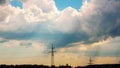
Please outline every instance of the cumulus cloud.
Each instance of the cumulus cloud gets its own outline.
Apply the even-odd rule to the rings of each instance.
[[[73,43],[73,42],[84,41],[84,43],[90,43],[97,42],[101,40],[105,40],[110,37],[116,37],[120,35],[119,32],[120,32],[119,30],[119,26],[120,24],[117,23],[119,22],[118,19],[120,18],[119,15],[120,14],[118,8],[119,10],[120,6],[119,8],[120,1],[108,0],[99,1],[97,0],[90,0],[92,1],[88,3],[84,3],[80,10],[81,11],[76,11],[75,9],[71,8],[64,9],[59,16],[52,25],[53,25],[52,27],[57,31],[59,31],[63,33],[66,33],[66,35],[63,35],[60,37],[64,38],[58,41],[63,41],[58,44],[65,45],[67,45]],[[62,44],[60,43],[65,42]],[[67,26],[68,25],[70,26]],[[77,40],[74,40],[75,39]]]
[[[71,7],[69,7],[61,11],[57,10],[54,0],[48,0],[50,1],[44,0],[39,0],[41,1],[35,0],[28,0],[30,1],[23,0],[24,4],[22,5],[24,6],[23,9],[15,8],[11,6],[7,5],[3,6],[1,4],[0,15],[0,35],[2,38],[9,39],[25,39],[29,40],[30,39],[37,40],[35,39],[43,41],[49,44],[50,43],[55,43],[56,47],[70,46],[73,43],[77,42],[92,43],[97,42],[101,40],[104,40],[110,37],[115,37],[120,35],[120,31],[119,26],[120,26],[119,21],[120,16],[118,15],[120,14],[119,10],[120,6],[119,8],[120,1],[118,0],[101,0],[103,1],[95,0],[91,0],[91,1],[87,3],[83,3],[83,5],[80,9],[79,11]]]
[[[39,0],[41,1],[33,0],[35,1],[31,0],[29,1],[28,1],[24,4],[24,8],[28,8],[34,6],[36,6],[44,12],[48,13],[52,11],[52,12],[56,10],[57,9],[53,0],[48,0],[50,1],[44,0]]]

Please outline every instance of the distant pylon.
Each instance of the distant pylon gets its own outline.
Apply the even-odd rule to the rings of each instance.
[[[89,65],[92,65],[93,63],[92,57],[90,55],[89,61]]]
[[[118,63],[120,64],[120,59]]]
[[[52,43],[51,52],[50,50],[51,56],[51,66],[54,66],[54,53],[55,53],[54,49],[55,49]]]

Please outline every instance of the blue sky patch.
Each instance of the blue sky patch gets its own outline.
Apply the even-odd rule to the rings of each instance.
[[[11,5],[15,7],[18,7],[22,9],[23,7],[23,5],[21,1],[19,0],[10,0]]]
[[[83,0],[54,0],[56,5],[59,10],[62,10],[70,6],[73,8],[77,9],[78,11],[82,5]]]

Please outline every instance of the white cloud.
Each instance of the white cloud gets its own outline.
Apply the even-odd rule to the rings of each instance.
[[[0,31],[15,31],[19,32],[19,28],[20,29],[24,31],[27,30],[29,31],[30,29],[28,30],[27,28],[31,28],[31,31],[35,26],[32,25],[38,25],[35,23],[40,23],[47,22],[50,24],[46,25],[46,28],[50,30],[55,30],[65,32],[72,32],[77,28],[75,28],[78,21],[76,18],[78,17],[78,11],[77,11],[74,9],[70,7],[62,11],[58,11],[53,0],[48,0],[50,1],[45,0],[41,0],[39,1],[35,0],[31,0],[24,3],[24,9],[20,10],[22,9],[12,7],[7,5],[6,6],[2,6],[0,7],[4,9],[2,10],[0,10],[1,12],[2,17],[0,18],[3,23],[3,24],[0,25],[0,26],[2,30]],[[66,27],[66,25],[69,25],[69,27]],[[74,23],[75,21],[75,25]],[[64,29],[61,29],[62,28]]]
[[[33,6],[34,5],[35,5],[40,8],[43,12],[47,13],[55,11],[57,11],[57,9],[53,0],[48,0],[50,1],[46,0],[39,0],[41,1],[35,0],[31,0],[27,1],[24,5],[25,10],[26,9]]]
[[[23,18],[21,17],[22,11],[20,9],[12,7],[10,5],[6,5],[6,6],[0,6],[1,7],[0,13],[2,16],[1,16],[0,31],[16,31],[20,27],[22,27],[25,24],[22,24],[23,22],[25,23]],[[21,25],[20,24],[21,24]],[[17,26],[18,26],[18,27]]]
[[[79,16],[79,12],[71,7],[69,7],[60,12],[58,16],[56,16],[58,17],[54,19],[53,23],[51,23],[49,28],[54,30],[63,32],[64,33],[71,33],[76,32],[78,27],[79,27],[79,23],[80,23],[78,18]]]
[[[39,1],[35,0],[31,0],[24,3],[24,9],[15,8],[9,5],[0,6],[1,7],[0,12],[1,17],[0,15],[0,22],[1,20],[0,28],[3,30],[0,30],[0,31],[7,32],[11,31],[15,32],[13,31],[18,32],[22,32],[27,31],[25,32],[32,31],[32,29],[36,26],[34,25],[38,25],[35,23],[49,22],[49,20],[54,20],[54,18],[58,15],[56,15],[58,12],[55,5],[53,0],[48,0],[50,1],[45,0],[41,0]],[[27,29],[28,28],[30,29]]]

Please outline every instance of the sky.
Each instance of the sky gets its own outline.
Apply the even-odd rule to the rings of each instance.
[[[55,3],[58,9],[61,10],[62,10],[68,7],[71,7],[76,9],[79,10],[82,4],[82,0],[55,0]]]
[[[21,0],[10,0],[10,4],[15,7],[18,7],[22,9],[23,7]]]
[[[69,64],[75,66],[79,65],[83,66],[84,65],[88,65],[89,61],[89,57],[91,56],[94,64],[107,64],[118,63],[120,60],[120,14],[120,5],[120,1],[118,0],[10,0],[6,0],[7,2],[6,4],[5,0],[0,0],[0,53],[0,64],[45,64],[50,65],[50,56],[49,52],[53,43],[54,46],[56,51],[55,56],[55,65],[64,65]]]

